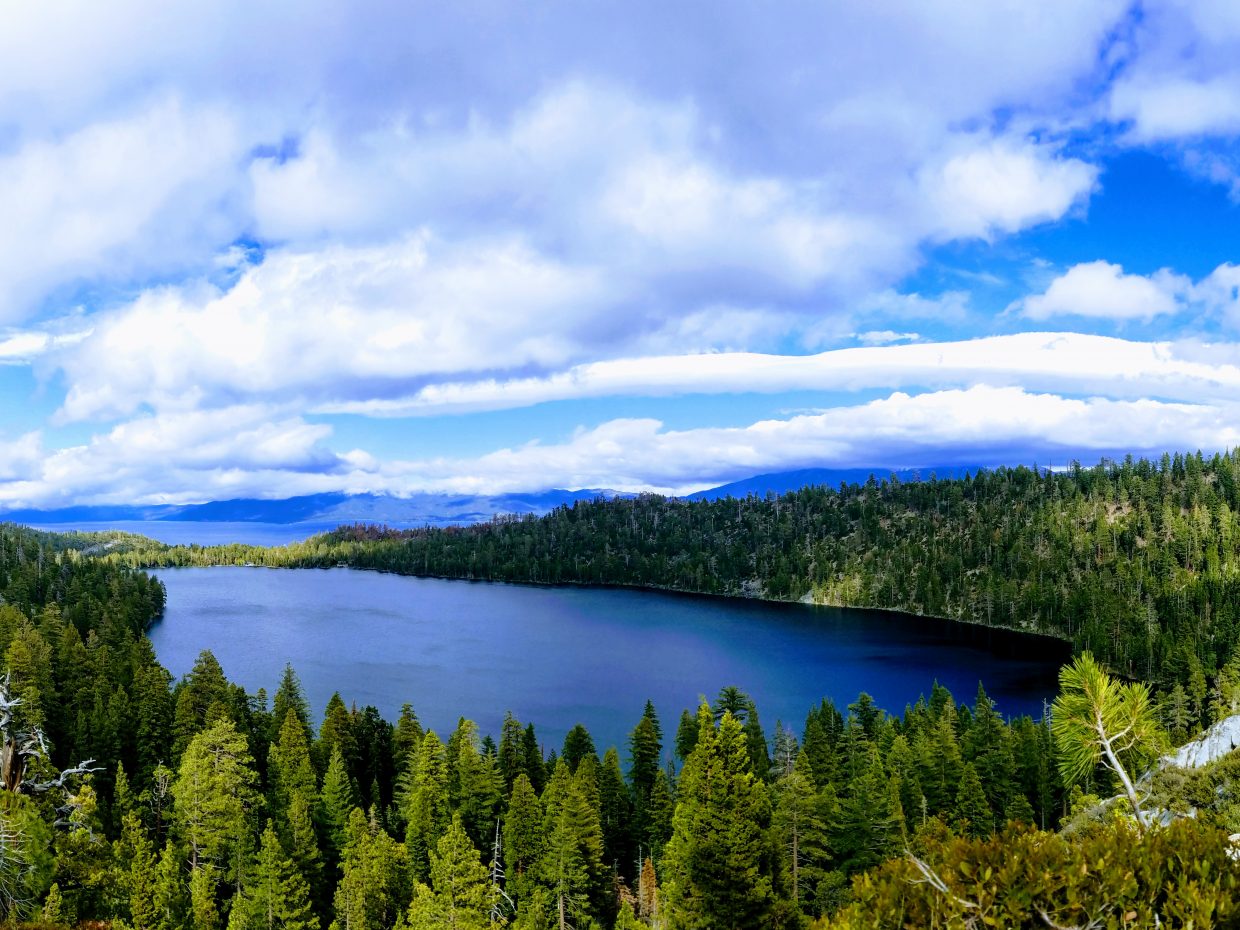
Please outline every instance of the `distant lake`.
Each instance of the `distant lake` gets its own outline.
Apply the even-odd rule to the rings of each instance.
[[[277,546],[306,539],[311,536],[336,528],[336,523],[319,524],[309,523],[281,524],[245,522],[169,521],[115,521],[111,522],[86,522],[33,525],[35,529],[53,532],[95,532],[118,531],[146,536],[169,545],[193,545],[210,546],[236,543],[259,546]]]
[[[177,677],[189,671],[201,649],[211,649],[232,681],[273,694],[286,662],[293,663],[317,717],[337,689],[348,704],[374,705],[391,721],[405,702],[442,735],[464,715],[497,737],[505,709],[536,726],[543,742],[558,749],[567,730],[578,721],[588,726],[598,747],[619,746],[640,717],[646,698],[654,700],[669,745],[682,709],[696,707],[700,694],[712,699],[724,685],[737,685],[754,697],[769,737],[778,718],[799,734],[809,707],[829,695],[842,710],[864,689],[883,707],[898,712],[929,692],[935,679],[971,704],[980,678],[1004,715],[1042,715],[1043,701],[1054,698],[1058,666],[1067,658],[1068,646],[1055,640],[883,612],[780,604],[596,587],[540,587],[416,578],[339,568],[326,570],[219,567],[158,570],[168,592],[167,615],[150,633],[158,657]]]

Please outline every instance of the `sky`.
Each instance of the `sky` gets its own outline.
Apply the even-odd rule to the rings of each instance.
[[[496,493],[563,487],[680,493],[755,474],[798,468],[1093,463],[1101,457],[1240,447],[1240,5],[1233,0],[810,2],[330,2],[47,2],[9,8],[0,37],[0,508],[284,497],[326,491]]]

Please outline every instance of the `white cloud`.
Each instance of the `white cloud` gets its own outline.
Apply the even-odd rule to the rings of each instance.
[[[369,389],[394,379],[415,380],[478,370],[557,367],[577,357],[592,328],[601,325],[596,313],[618,296],[591,272],[546,262],[517,242],[478,242],[467,248],[446,248],[423,235],[369,248],[333,248],[311,253],[282,252],[247,270],[226,292],[209,287],[154,289],[121,311],[97,318],[94,332],[61,360],[70,384],[63,412],[68,419],[129,414],[144,404],[160,410],[184,410],[235,403],[237,398],[332,395]]]
[[[1147,400],[1074,399],[1011,388],[976,387],[910,396],[901,392],[873,402],[780,420],[765,420],[745,427],[665,430],[656,419],[618,420],[578,432],[566,442],[500,450],[475,459],[439,459],[391,464],[383,471],[387,487],[466,493],[527,490],[536,486],[613,487],[619,490],[658,490],[677,493],[755,473],[812,466],[917,465],[1006,461],[1035,449],[1042,463],[1053,463],[1057,457],[1177,448],[1223,449],[1240,443],[1237,405],[1171,404]]]
[[[377,416],[417,416],[518,408],[551,401],[616,396],[668,396],[690,393],[723,393],[936,388],[982,384],[1022,387],[1033,390],[1141,399],[1148,396],[1187,401],[1230,398],[1240,394],[1240,346],[1232,342],[1206,348],[1197,343],[1141,342],[1075,333],[1024,333],[960,341],[840,349],[807,356],[786,356],[749,353],[715,353],[621,359],[583,364],[555,374],[541,377],[432,384],[411,395],[321,405],[319,411]]]
[[[0,279],[6,283],[0,298],[0,320],[22,319],[44,294],[83,280],[102,280],[127,285],[150,274],[203,266],[219,241],[228,241],[243,228],[236,186],[242,143],[232,119],[226,112],[206,109],[188,110],[173,99],[165,99],[124,117],[95,123],[60,138],[23,143],[0,160]]]
[[[1157,316],[1177,313],[1181,309],[1180,300],[1191,291],[1191,281],[1164,268],[1151,277],[1124,273],[1121,266],[1100,260],[1076,265],[1054,280],[1043,294],[1026,297],[1013,306],[1030,319],[1045,320],[1058,316],[1074,316],[1118,320],[1150,320]]]
[[[979,386],[913,395],[899,392],[872,402],[730,428],[667,429],[654,419],[619,419],[578,431],[561,443],[531,443],[470,458],[435,457],[404,461],[379,461],[362,450],[335,456],[323,447],[328,430],[269,408],[241,407],[205,416],[199,413],[141,418],[92,439],[90,443],[41,456],[37,436],[26,437],[20,452],[0,462],[0,501],[9,506],[53,506],[67,502],[185,502],[243,496],[291,495],[333,490],[384,492],[500,493],[558,487],[599,487],[679,493],[755,473],[812,466],[886,466],[1008,462],[1031,454],[1048,465],[1070,457],[1181,448],[1222,449],[1240,444],[1240,409],[1234,401],[1190,404],[1145,400],[1078,399],[1008,387]]]
[[[122,423],[80,445],[53,450],[43,449],[39,435],[31,433],[14,445],[0,447],[0,501],[9,507],[56,506],[71,502],[118,503],[188,502],[242,496],[271,496],[272,488],[278,488],[281,496],[336,488],[364,456],[335,454],[324,445],[331,428],[309,423],[285,410],[259,405],[244,405],[208,412],[194,412],[142,417]]]
[[[1095,187],[1098,169],[1076,158],[1060,158],[1055,147],[1008,139],[997,139],[980,143],[923,172],[922,183],[928,194],[928,205],[938,220],[937,232],[944,238],[976,237],[988,239],[1048,221],[1057,220],[1082,203]]]

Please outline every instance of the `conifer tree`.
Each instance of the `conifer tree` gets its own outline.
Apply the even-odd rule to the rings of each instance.
[[[230,930],[316,930],[319,923],[312,910],[310,888],[296,866],[286,857],[272,822],[267,822],[250,879],[243,890],[233,901],[228,926]]]
[[[284,716],[277,739],[271,745],[269,753],[268,776],[272,812],[283,816],[289,805],[291,796],[296,793],[313,804],[317,799],[317,782],[312,763],[304,725],[297,715],[296,709],[290,706]]]
[[[540,794],[545,786],[546,768],[540,747],[537,740],[534,724],[530,723],[526,727],[522,741],[522,747],[525,759],[525,771],[530,780],[534,790]]]
[[[155,914],[154,930],[181,930],[188,908],[188,892],[182,871],[183,853],[170,840],[164,847],[158,861],[152,894]]]
[[[665,852],[667,916],[674,926],[692,930],[739,930],[764,925],[772,909],[773,893],[765,834],[770,818],[769,800],[765,786],[751,773],[749,748],[742,725],[730,711],[725,711],[716,729],[710,707],[704,704],[699,711],[699,740],[682,773],[679,786],[679,800],[674,817],[674,834]]]
[[[520,878],[540,856],[542,845],[542,807],[529,779],[524,773],[520,773],[515,780],[504,821],[503,831],[510,882]]]
[[[273,701],[272,718],[276,726],[282,727],[290,710],[301,726],[306,744],[310,744],[312,737],[310,723],[309,704],[304,694],[300,681],[291,664],[286,664]]]
[[[406,799],[405,821],[407,826],[406,841],[415,876],[423,881],[429,876],[429,854],[450,824],[450,813],[447,762],[447,750],[433,731],[427,731],[418,755],[418,766]]]
[[[566,736],[560,758],[564,760],[568,766],[570,773],[574,773],[582,759],[589,755],[597,762],[597,755],[592,738],[587,730],[582,724],[578,723],[569,730]]]
[[[501,730],[501,736],[497,752],[498,767],[503,783],[505,793],[510,794],[517,775],[524,773],[528,774],[523,743],[524,731],[516,717],[509,710],[505,715]]]
[[[411,704],[405,703],[402,707],[393,735],[394,765],[396,773],[404,773],[412,770],[416,756],[425,733]]]
[[[624,782],[617,751],[613,746],[605,753],[598,775],[598,813],[603,835],[604,861],[610,866],[627,871],[633,854],[632,830],[639,825],[635,821],[634,808],[628,788]],[[647,793],[646,802],[648,807],[649,798]]]
[[[178,832],[188,848],[192,873],[210,867],[213,876],[217,871],[226,880],[239,880],[248,848],[253,813],[258,805],[257,779],[245,738],[237,732],[231,719],[225,718],[191,739],[182,757],[177,779],[172,787]],[[195,914],[205,905],[204,900],[194,899]],[[205,893],[199,878],[199,899]]]
[[[981,781],[975,768],[972,763],[965,763],[955,801],[954,812],[954,822],[957,827],[973,837],[983,837],[988,835],[994,830],[994,818]]]
[[[791,898],[799,908],[803,903],[805,889],[812,889],[823,873],[828,859],[826,824],[822,820],[818,794],[810,776],[811,766],[807,755],[803,752],[799,753],[790,769],[774,785],[775,802],[772,817],[772,827],[777,838],[791,887]]]
[[[338,862],[347,839],[348,825],[352,814],[356,807],[356,797],[343,756],[338,746],[333,749],[324,780],[320,801],[321,821],[323,828],[328,863]]]
[[[487,869],[480,862],[478,851],[464,829],[459,815],[454,818],[430,855],[430,888],[419,882],[408,915],[408,927],[412,930],[481,930],[490,925],[491,911],[499,890],[490,882]]]
[[[351,814],[348,829],[348,838],[341,863],[342,875],[334,896],[335,919],[331,926],[337,930],[391,930],[404,915],[412,895],[412,882],[409,858],[404,845],[396,842],[380,827],[373,815],[369,818],[356,807]]]

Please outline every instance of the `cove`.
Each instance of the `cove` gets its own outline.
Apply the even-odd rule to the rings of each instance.
[[[229,677],[251,691],[276,689],[286,661],[294,664],[316,717],[336,690],[348,704],[373,705],[394,722],[403,703],[411,703],[423,723],[445,736],[464,715],[496,737],[507,709],[525,723],[533,722],[548,749],[559,746],[567,730],[580,721],[589,729],[600,752],[612,744],[622,749],[648,698],[655,702],[669,746],[681,711],[733,684],[752,694],[769,737],[778,718],[799,735],[809,706],[829,696],[842,710],[864,690],[882,707],[896,712],[929,692],[935,679],[971,705],[980,679],[1002,714],[1039,716],[1055,693],[1057,670],[1069,655],[1068,644],[1047,638],[893,613],[595,587],[542,587],[419,578],[348,569],[283,569],[216,567],[155,570],[167,588],[167,613],[149,632],[158,658],[177,677],[189,672],[201,649],[211,649]]]

